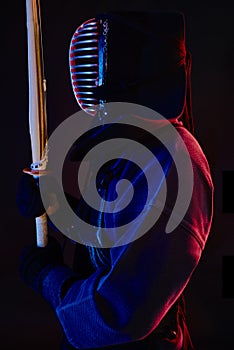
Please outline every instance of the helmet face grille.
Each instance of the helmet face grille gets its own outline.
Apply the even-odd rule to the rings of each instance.
[[[94,18],[87,21],[77,28],[72,38],[69,53],[69,62],[72,85],[74,94],[79,105],[85,112],[93,116],[95,116],[97,112],[97,107],[100,102],[94,96],[93,90],[98,86],[103,85],[103,77],[102,73],[103,69],[103,52],[102,27],[102,23]]]

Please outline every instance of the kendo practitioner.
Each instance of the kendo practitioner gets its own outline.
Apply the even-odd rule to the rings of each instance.
[[[103,44],[107,61],[104,83],[91,89],[93,95],[98,101],[135,103],[156,111],[169,121],[185,144],[189,153],[192,165],[194,186],[189,206],[182,220],[170,235],[165,233],[165,227],[175,202],[178,189],[176,177],[176,168],[172,158],[161,143],[145,134],[132,132],[127,128],[122,130],[121,136],[128,136],[148,145],[157,158],[161,160],[167,184],[167,198],[161,216],[148,232],[127,244],[104,248],[77,243],[73,267],[65,264],[61,245],[56,238],[56,232],[50,235],[48,244],[44,249],[34,245],[24,248],[20,258],[19,268],[21,279],[46,300],[55,312],[64,332],[64,339],[61,349],[182,350],[194,349],[187,325],[185,303],[183,293],[201,257],[210,231],[212,220],[213,186],[209,166],[203,151],[193,135],[193,127],[190,74],[191,70],[191,54],[186,48],[185,42],[184,15],[177,12],[146,12],[118,11],[99,14],[93,19],[97,24],[106,23]],[[113,195],[117,181],[126,177],[137,186],[134,206],[125,216],[135,216],[144,198],[144,180],[141,169],[132,167],[124,158],[120,160],[114,160],[105,165],[98,174],[97,189],[106,194],[105,200]],[[26,217],[33,218],[40,215],[47,209],[41,200],[39,188],[31,175],[24,174],[20,182],[17,199],[20,212]],[[76,142],[70,154],[70,159],[75,162],[79,162],[97,136],[98,142],[106,137],[116,137],[116,130],[111,128],[99,129],[97,134],[91,132]],[[98,226],[97,220],[86,207],[83,199],[68,198],[75,211],[85,219]],[[99,224],[103,227],[108,226],[109,217],[103,212]],[[174,151],[178,154],[183,151],[178,137],[174,144]],[[158,121],[149,118],[145,123],[149,123],[153,129]],[[167,132],[167,127],[162,123],[160,132]],[[116,225],[123,220],[115,215]],[[79,104],[85,109],[84,98]],[[103,33],[99,30],[99,41]],[[53,224],[48,220],[52,228]]]

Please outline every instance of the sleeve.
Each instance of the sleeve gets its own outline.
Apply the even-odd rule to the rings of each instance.
[[[179,226],[176,231],[169,235],[164,233],[165,223],[167,219],[166,215],[162,215],[161,221],[157,223],[157,231],[154,227],[145,235],[131,244],[111,249],[111,265],[109,269],[99,269],[86,280],[73,282],[62,301],[57,298],[57,304],[52,305],[56,312],[69,342],[76,348],[81,349],[100,347],[116,344],[130,342],[142,339],[151,333],[157,326],[163,317],[185,288],[200,257],[201,249],[197,241],[184,228]],[[49,290],[59,286],[51,274],[55,271],[51,271],[44,286]]]

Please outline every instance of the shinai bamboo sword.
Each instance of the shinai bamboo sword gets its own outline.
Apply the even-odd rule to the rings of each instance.
[[[46,104],[46,83],[44,75],[43,61],[42,42],[41,25],[40,2],[39,0],[26,0],[27,30],[28,54],[28,75],[29,105],[29,127],[31,143],[32,159],[31,169],[24,171],[29,173],[35,177],[37,177],[46,173],[47,153],[47,127]],[[45,212],[42,216],[36,218],[36,226],[37,244],[39,247],[43,247],[47,245],[47,217]]]

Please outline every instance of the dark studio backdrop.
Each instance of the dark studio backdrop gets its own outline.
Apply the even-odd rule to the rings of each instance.
[[[185,16],[187,45],[193,56],[192,77],[193,107],[196,136],[206,154],[211,167],[215,188],[215,216],[210,236],[199,266],[196,270],[186,291],[189,324],[194,342],[197,350],[233,349],[234,303],[234,293],[231,289],[231,282],[234,277],[234,212],[233,208],[234,156],[233,118],[234,42],[234,5],[227,2],[198,1],[116,0],[108,1],[84,0],[86,1],[70,0],[65,1],[41,0],[45,67],[48,91],[47,98],[47,108],[50,133],[66,118],[78,110],[71,86],[68,63],[68,52],[70,40],[77,26],[99,12],[111,9],[120,9],[151,10],[161,9],[182,11]],[[25,350],[58,349],[61,338],[61,329],[55,316],[46,303],[19,280],[18,273],[18,261],[20,252],[23,246],[31,241],[34,234],[34,221],[24,219],[19,214],[15,202],[17,188],[22,169],[31,163],[30,143],[28,129],[27,47],[25,1],[20,0],[11,2],[1,2],[1,85],[1,222],[0,269],[1,293],[0,348],[4,350],[15,350],[21,348]]]

